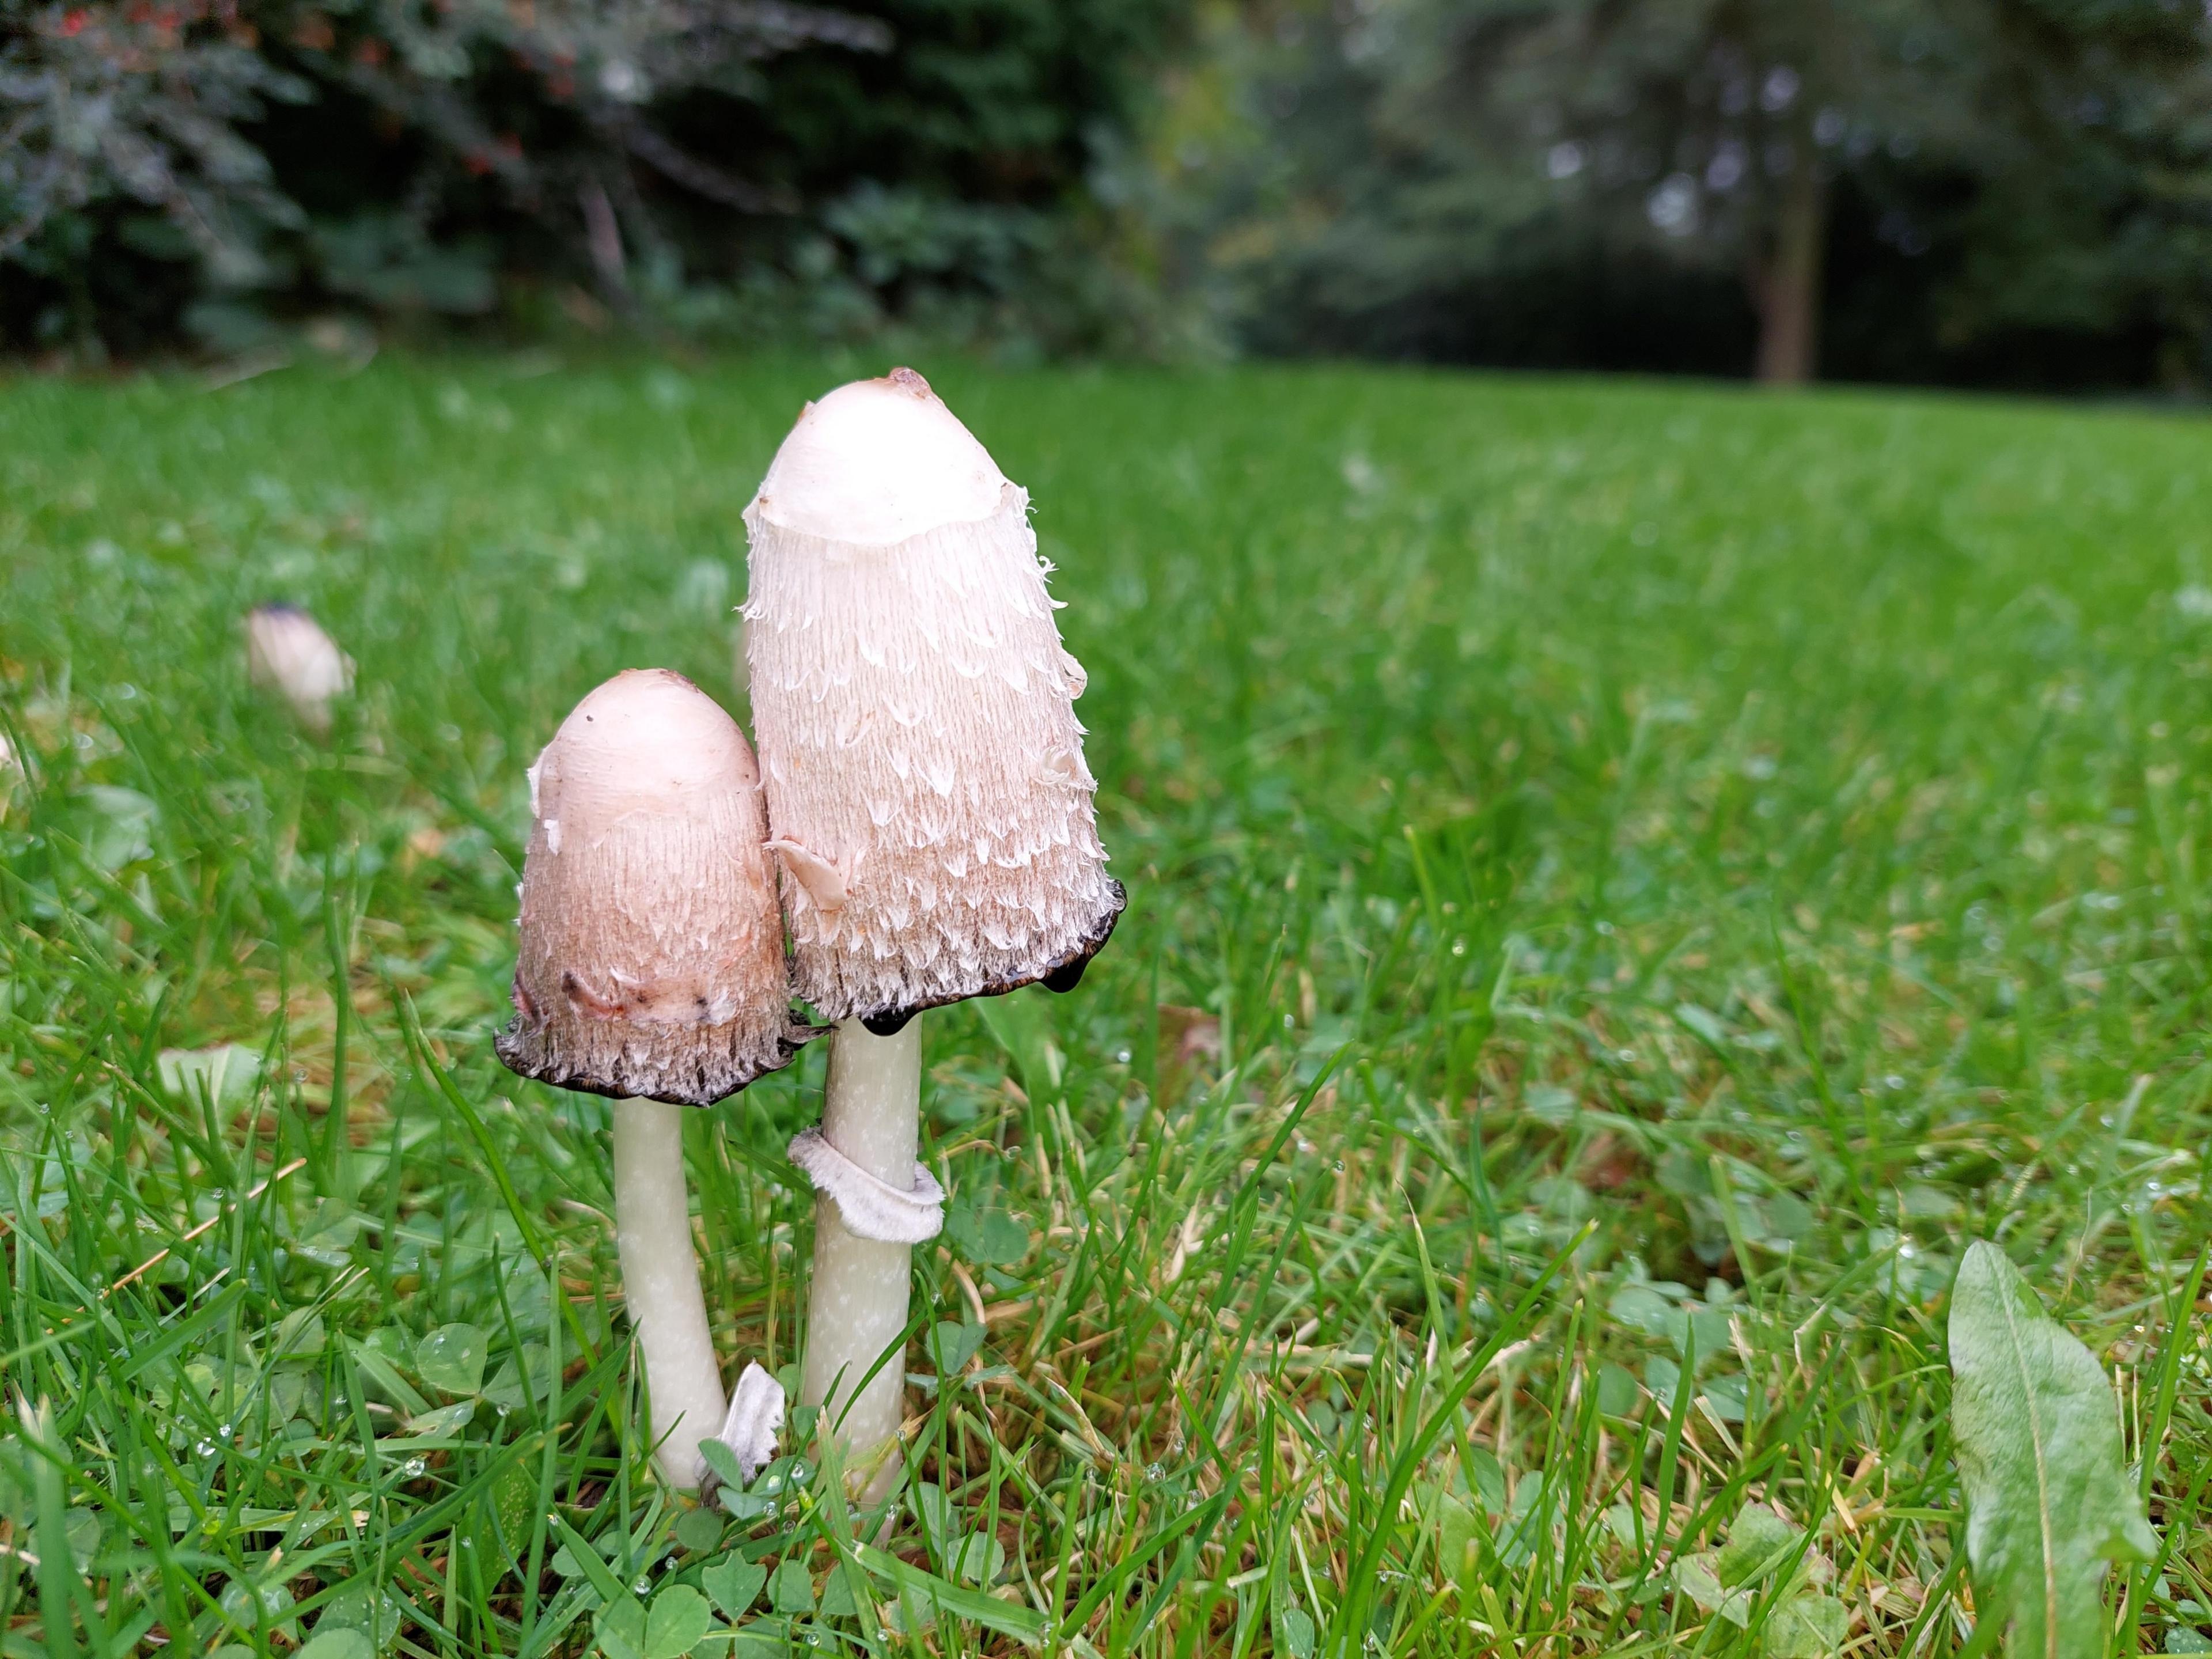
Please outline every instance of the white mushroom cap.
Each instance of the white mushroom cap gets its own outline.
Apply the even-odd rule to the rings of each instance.
[[[521,890],[520,947],[513,993],[518,1017],[495,1042],[501,1060],[519,1074],[587,1092],[708,1105],[783,1065],[812,1031],[794,1026],[757,764],[741,730],[712,699],[672,671],[625,671],[589,694],[568,718],[531,771],[534,823]]]
[[[271,604],[255,608],[246,618],[248,672],[252,684],[281,692],[304,725],[319,735],[327,732],[331,723],[331,702],[351,690],[354,664],[309,615],[292,605]]]
[[[751,542],[747,638],[753,709],[799,991],[826,1018],[860,1018],[891,1030],[915,1010],[1042,981],[1065,989],[1105,940],[1125,902],[1095,830],[1094,790],[1072,702],[1085,684],[1079,665],[1062,648],[1028,514],[1028,499],[916,373],[902,368],[887,378],[842,386],[805,409],[745,515]]]

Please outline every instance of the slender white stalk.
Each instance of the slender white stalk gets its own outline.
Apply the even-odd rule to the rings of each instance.
[[[613,1161],[618,1247],[627,1307],[643,1358],[658,1468],[671,1487],[689,1492],[700,1485],[702,1468],[696,1445],[716,1434],[724,1421],[725,1403],[695,1255],[683,1151],[683,1105],[642,1098],[617,1101],[613,1109]]]
[[[847,1450],[854,1470],[872,1469],[869,1496],[887,1489],[896,1462],[884,1454],[896,1437],[904,1416],[904,1356],[896,1353],[854,1396],[856,1388],[885,1351],[902,1341],[908,1316],[912,1247],[858,1237],[847,1228],[835,1200],[817,1194],[816,1240],[802,1389],[803,1403],[827,1407],[823,1425]],[[917,1018],[890,1037],[877,1037],[856,1018],[839,1022],[831,1041],[821,1133],[828,1143],[867,1174],[904,1191],[914,1182],[919,1132],[920,1046]]]

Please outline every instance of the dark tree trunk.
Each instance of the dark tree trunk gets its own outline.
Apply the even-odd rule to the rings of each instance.
[[[1760,317],[1756,376],[1763,383],[1784,386],[1807,384],[1815,377],[1818,353],[1818,331],[1826,244],[1826,189],[1814,167],[1801,162],[1793,171],[1786,186],[1772,245],[1754,273],[1754,297]]]
[[[629,300],[626,261],[618,218],[604,185],[594,179],[580,187],[579,200],[586,230],[587,246],[595,271],[608,299],[618,305]]]

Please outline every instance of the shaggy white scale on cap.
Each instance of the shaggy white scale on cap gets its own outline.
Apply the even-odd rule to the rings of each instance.
[[[915,1011],[1042,980],[1065,989],[1109,933],[1125,898],[1106,872],[1073,700],[1084,689],[1081,668],[1062,647],[1023,491],[913,370],[841,387],[805,409],[744,515],[750,538],[747,634],[753,713],[793,945],[797,988],[827,1018],[861,1018],[891,1027]]]
[[[742,732],[715,702],[679,674],[651,669],[625,672],[593,690],[566,720],[531,772],[534,820],[522,886],[520,955],[513,993],[518,1017],[495,1042],[501,1060],[518,1073],[573,1090],[708,1105],[783,1065],[811,1032],[791,1024],[787,975],[757,764]]]

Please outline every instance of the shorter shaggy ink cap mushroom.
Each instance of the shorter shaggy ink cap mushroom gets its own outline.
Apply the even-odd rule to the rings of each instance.
[[[592,692],[571,714],[531,772],[534,823],[522,884],[521,946],[513,993],[518,1017],[497,1042],[501,1060],[520,1074],[578,1091],[700,1106],[712,1104],[786,1064],[813,1031],[793,1024],[781,930],[755,761],[743,732],[719,706],[684,677],[665,670],[626,671]]]
[[[724,1402],[693,1251],[682,1152],[681,1107],[710,1105],[784,1065],[814,1031],[794,1024],[757,768],[744,734],[720,706],[678,673],[650,670],[625,672],[592,692],[571,714],[531,772],[533,823],[521,889],[520,945],[513,993],[517,1018],[495,1040],[499,1057],[515,1073],[565,1088],[612,1097],[617,1223],[625,1296],[644,1357],[660,1468],[672,1485],[689,1490],[701,1480],[696,1446],[723,1422]],[[738,1445],[740,1462],[765,1461]]]
[[[307,612],[289,604],[270,604],[255,608],[246,617],[248,677],[255,685],[277,691],[289,702],[302,725],[318,737],[327,734],[332,723],[332,703],[351,690],[355,664]]]
[[[746,513],[751,586],[744,610],[751,701],[799,994],[836,1023],[820,1126],[793,1140],[790,1153],[819,1192],[803,1391],[859,1462],[891,1443],[902,1419],[903,1366],[892,1351],[906,1327],[913,1247],[940,1230],[943,1194],[918,1164],[919,1011],[1038,983],[1068,991],[1112,932],[1126,896],[1106,870],[1074,703],[1085,677],[1060,641],[1026,496],[916,372],[905,368],[835,390],[802,411]]]

